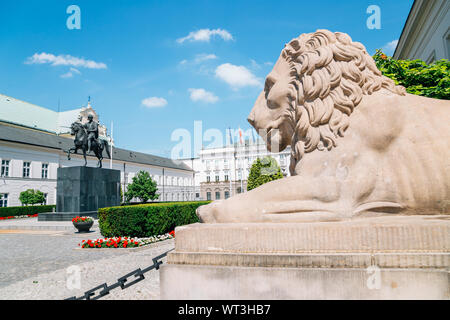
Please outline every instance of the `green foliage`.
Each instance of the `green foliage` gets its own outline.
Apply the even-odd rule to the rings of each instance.
[[[19,198],[22,204],[27,205],[32,204],[30,205],[37,204],[41,204],[45,203],[45,199],[44,195],[40,190],[28,189],[28,190],[21,192]]]
[[[257,158],[253,163],[250,172],[247,185],[247,190],[249,191],[256,188],[261,185],[271,181],[283,178],[283,175],[279,166],[275,159],[268,156],[261,159]]]
[[[27,215],[33,215],[38,213],[51,212],[57,207],[54,205],[40,205],[38,206],[22,206],[4,207],[0,207],[0,217],[16,216]]]
[[[433,98],[450,100],[450,62],[446,59],[439,60],[429,65],[421,60],[396,60],[391,57],[385,55],[381,50],[377,50],[373,57],[377,66],[385,76],[393,80],[398,85],[403,85],[408,93]]]
[[[148,237],[168,233],[178,226],[199,222],[199,220],[195,212],[199,206],[210,203],[210,201],[202,201],[199,202],[156,203],[127,206],[122,206],[102,208],[98,209],[98,220],[101,233],[104,237],[115,237],[119,236],[140,237]]]
[[[125,193],[126,202],[130,201],[134,198],[139,198],[143,202],[147,202],[149,199],[152,200],[158,199],[159,195],[156,194],[157,190],[157,186],[156,182],[151,179],[149,172],[140,170],[137,175],[132,178],[132,183],[128,185],[127,191]]]

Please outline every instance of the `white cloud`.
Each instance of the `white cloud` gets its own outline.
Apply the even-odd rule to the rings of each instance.
[[[395,51],[396,48],[399,40],[397,39],[398,40],[394,40],[386,44],[382,47],[382,51],[386,54],[390,56],[392,56]]]
[[[261,67],[255,60],[251,59],[250,58],[251,64],[251,68],[255,70],[258,69],[262,68]]]
[[[218,57],[214,54],[197,54],[195,59],[194,62],[196,63],[200,63],[204,61],[217,59]]]
[[[180,65],[195,64],[199,64],[206,61],[211,60],[217,59],[218,58],[215,54],[211,54],[201,53],[203,54],[198,54],[194,56],[196,57],[192,60],[183,59],[183,60],[179,62]]]
[[[149,108],[160,107],[164,107],[168,103],[166,99],[158,97],[149,97],[144,99],[143,99],[141,103],[142,105],[147,107]]]
[[[61,75],[60,77],[63,78],[69,78],[73,77],[74,74],[78,74],[78,75],[82,73],[77,69],[72,67],[71,67],[67,73]]]
[[[69,78],[73,77],[72,71],[71,73],[70,71],[64,74],[60,75],[61,78]]]
[[[71,72],[78,74],[82,74],[81,73],[78,69],[71,67],[70,69],[70,73]]]
[[[199,30],[190,32],[186,37],[180,38],[176,40],[178,43],[182,43],[187,40],[192,41],[198,41],[209,42],[211,38],[211,37],[218,36],[222,38],[222,39],[226,41],[233,40],[233,36],[226,30],[222,29],[212,29],[214,30],[206,29],[201,29]]]
[[[204,89],[200,88],[196,89],[195,88],[191,88],[187,90],[190,92],[190,99],[193,101],[200,101],[208,103],[214,103],[216,102],[220,99],[211,92],[209,92]]]
[[[217,67],[215,71],[215,75],[219,78],[227,83],[234,89],[247,86],[255,86],[260,87],[262,86],[262,82],[260,78],[256,77],[253,73],[243,66],[237,66],[229,63],[225,63]]]
[[[61,55],[55,56],[55,55],[43,52],[44,53],[36,53],[32,56],[27,58],[24,64],[44,64],[48,63],[54,66],[58,66],[62,65],[65,66],[82,67],[92,69],[107,69],[107,64],[100,62],[96,62],[92,60],[87,60],[83,58],[74,57],[70,55]]]
[[[264,65],[271,66],[273,65],[273,63],[268,61],[269,62],[264,62]]]

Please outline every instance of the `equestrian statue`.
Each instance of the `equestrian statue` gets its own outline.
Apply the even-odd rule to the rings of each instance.
[[[72,153],[77,154],[78,149],[82,149],[85,163],[84,165],[87,166],[86,153],[94,152],[95,156],[97,157],[98,161],[97,167],[102,168],[103,150],[105,150],[109,158],[111,157],[108,146],[108,141],[98,138],[98,123],[93,120],[93,115],[89,113],[88,118],[88,122],[84,124],[81,123],[82,117],[80,114],[77,121],[71,124],[71,135],[75,136],[74,144],[75,146],[71,148],[67,151],[68,155],[68,160],[71,160],[70,154]]]

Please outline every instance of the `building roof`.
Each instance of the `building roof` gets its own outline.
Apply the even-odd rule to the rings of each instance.
[[[82,108],[78,108],[68,111],[58,112],[4,95],[0,93],[0,121],[3,121],[28,127],[55,133],[67,132],[68,131],[67,127],[76,119]]]
[[[440,37],[449,34],[448,27],[448,20],[450,5],[449,0],[414,0],[403,28],[393,56],[394,59],[421,59],[428,63],[444,58],[448,58],[447,49],[445,45],[445,38],[437,42],[432,40],[436,35]],[[430,51],[434,51],[435,54],[429,55]]]
[[[0,122],[0,140],[23,144],[32,145],[65,151],[72,147],[74,143],[73,139],[63,137],[52,133],[39,130],[16,126]],[[191,171],[193,170],[183,162],[144,153],[113,147],[113,159],[116,160],[162,167]],[[92,152],[90,155],[93,156]]]
[[[0,95],[0,120],[6,121],[17,124],[23,125],[31,128],[35,128],[56,133],[58,120],[58,113],[52,110],[48,109],[26,102],[1,94]]]

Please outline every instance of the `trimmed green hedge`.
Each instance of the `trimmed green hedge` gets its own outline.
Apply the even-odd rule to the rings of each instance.
[[[157,203],[127,206],[122,206],[102,208],[98,209],[98,220],[101,233],[104,237],[128,236],[133,237],[148,237],[168,233],[178,226],[200,222],[195,212],[199,206],[210,203],[210,201],[196,201],[198,202]]]
[[[16,216],[27,215],[33,215],[38,213],[51,212],[57,207],[54,205],[37,205],[35,206],[22,206],[4,207],[0,207],[0,217]]]

